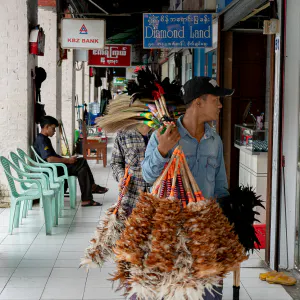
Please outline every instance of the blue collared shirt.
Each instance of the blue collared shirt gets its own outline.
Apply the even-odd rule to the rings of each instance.
[[[152,184],[159,176],[162,173],[165,163],[169,161],[170,157],[176,146],[181,145],[183,152],[184,152],[190,169],[205,198],[219,198],[228,195],[228,187],[223,154],[223,145],[220,136],[207,124],[205,124],[205,133],[200,142],[190,135],[188,131],[183,126],[181,121],[182,117],[177,120],[177,125],[181,138],[178,144],[169,152],[167,157],[165,158],[161,155],[157,148],[158,144],[156,133],[152,134],[151,138],[147,147],[144,160],[142,163],[142,173],[145,181]]]

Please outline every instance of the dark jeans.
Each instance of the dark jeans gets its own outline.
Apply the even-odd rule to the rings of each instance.
[[[71,176],[76,176],[78,179],[81,191],[81,199],[82,201],[87,200],[91,200],[93,199],[92,190],[92,185],[95,183],[93,175],[87,162],[86,159],[82,158],[78,158],[76,162],[77,163],[66,165],[68,169],[68,175]],[[63,175],[63,168],[59,166],[58,170],[58,174],[59,176]],[[67,190],[68,186],[68,184],[66,180],[65,182],[65,191]]]

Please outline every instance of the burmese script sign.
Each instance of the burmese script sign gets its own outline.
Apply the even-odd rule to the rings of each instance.
[[[143,44],[144,48],[194,48],[201,48],[212,47],[212,39],[213,35],[212,30],[212,14],[199,14],[177,13],[156,13],[158,14],[143,13]]]
[[[131,45],[124,45],[126,44],[120,45],[113,44],[109,45],[106,45],[103,49],[95,50],[90,50],[89,53],[89,58],[88,63],[90,66],[109,67],[127,67],[131,66]]]

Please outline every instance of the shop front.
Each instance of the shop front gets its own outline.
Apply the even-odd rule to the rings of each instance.
[[[193,75],[193,60],[192,51],[188,50],[184,50],[182,53],[181,62],[181,83],[183,84],[189,80],[192,79]]]
[[[270,1],[243,1],[232,1],[231,5],[218,15],[218,40],[216,49],[207,49],[205,54],[206,62],[205,72],[209,76],[216,77],[220,84],[228,88],[234,88],[235,92],[232,97],[224,99],[220,119],[219,130],[224,146],[224,157],[229,184],[232,188],[239,185],[252,186],[265,203],[266,209],[258,209],[258,219],[260,223],[255,225],[260,233],[264,245],[266,241],[266,261],[269,262],[269,237],[268,230],[270,226],[270,212],[271,202],[270,195],[272,163],[272,149],[268,149],[272,143],[273,105],[274,97],[274,35],[263,35],[263,20],[270,19]]]

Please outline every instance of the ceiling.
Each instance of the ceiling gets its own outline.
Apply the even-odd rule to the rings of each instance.
[[[92,0],[95,4],[92,3],[88,0],[64,0],[72,7],[74,12],[81,13],[89,13],[86,15],[75,15],[75,17],[102,18],[106,18],[106,33],[107,37],[111,42],[120,43],[118,42],[137,43],[142,40],[142,12],[162,12],[162,6],[169,6],[169,0],[152,1],[134,0],[129,1],[121,0]],[[104,14],[96,5],[97,5],[110,14],[130,14],[130,16],[111,16],[105,17],[105,15],[90,15],[90,13],[99,14]]]

